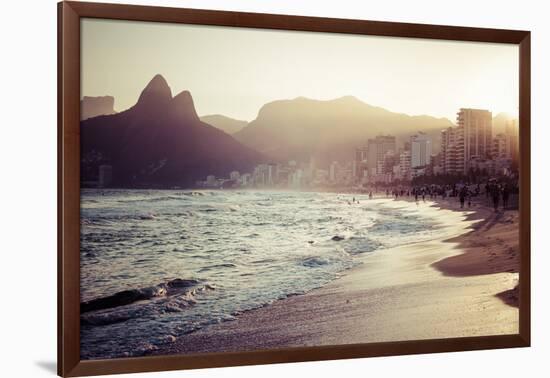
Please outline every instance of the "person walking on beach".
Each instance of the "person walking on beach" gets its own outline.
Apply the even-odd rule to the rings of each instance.
[[[467,191],[466,186],[463,186],[460,191],[459,194],[460,207],[461,209],[465,207],[464,206],[465,199],[467,195]]]
[[[502,191],[503,210],[507,209],[509,196],[510,193],[506,184],[503,184]]]
[[[369,199],[372,199],[373,195],[371,190],[369,193]]]
[[[492,184],[492,199],[495,213],[496,212],[498,211],[498,206],[500,198],[500,189],[498,184],[494,184],[493,186]]]

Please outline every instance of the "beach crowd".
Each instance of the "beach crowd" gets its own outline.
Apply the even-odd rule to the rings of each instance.
[[[442,199],[457,198],[460,204],[460,208],[469,207],[471,206],[473,198],[484,198],[487,205],[493,207],[496,212],[500,207],[504,210],[510,208],[511,202],[511,197],[517,198],[518,190],[517,183],[512,183],[495,179],[491,179],[486,182],[473,184],[467,183],[458,183],[441,185],[437,184],[409,186],[410,187],[401,186],[384,189],[386,197],[393,197],[397,199],[406,197],[410,198],[414,197],[416,202],[425,201],[428,199],[434,200],[439,198]],[[372,191],[369,191],[369,197],[372,198]]]

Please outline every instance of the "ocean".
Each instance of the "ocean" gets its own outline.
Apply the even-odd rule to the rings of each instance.
[[[446,228],[424,206],[385,198],[370,199],[365,195],[307,192],[247,191],[112,190],[82,189],[81,205],[81,359],[90,359],[141,356],[182,335],[212,324],[231,320],[243,312],[264,306],[289,296],[302,294],[334,280],[378,250],[441,237]]]

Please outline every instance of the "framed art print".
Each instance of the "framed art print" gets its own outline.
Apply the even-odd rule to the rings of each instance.
[[[59,217],[59,376],[70,376],[530,346],[530,32],[520,31],[91,3],[63,2],[59,4]]]

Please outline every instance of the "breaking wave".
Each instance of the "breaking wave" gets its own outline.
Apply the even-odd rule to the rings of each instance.
[[[142,355],[179,336],[212,324],[233,319],[237,315],[293,295],[302,294],[326,284],[380,249],[432,238],[438,233],[438,226],[431,218],[423,216],[414,205],[396,208],[387,200],[370,200],[364,196],[354,195],[360,203],[352,203],[346,196],[328,193],[225,191],[83,190],[81,201],[81,359],[90,359]]]

